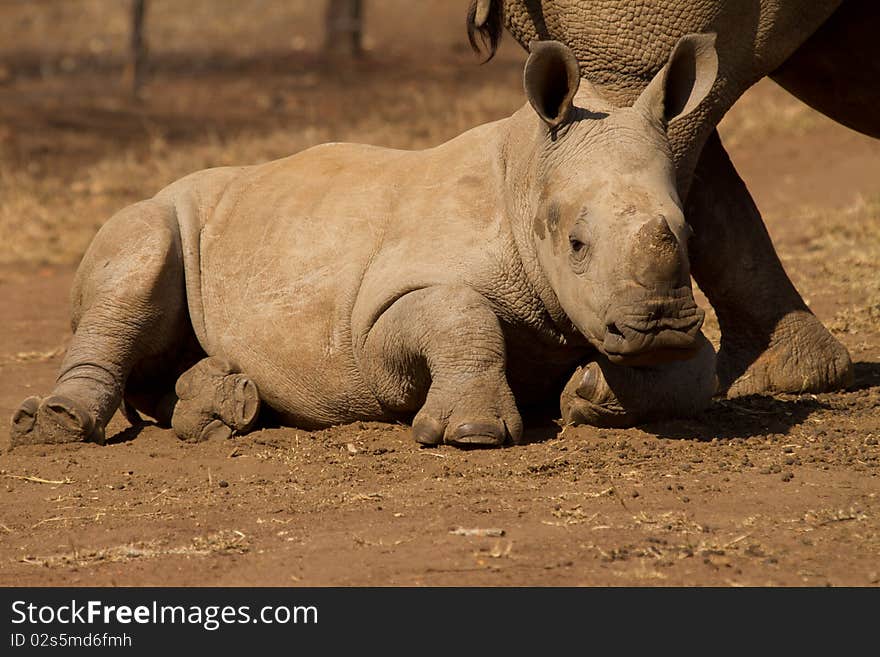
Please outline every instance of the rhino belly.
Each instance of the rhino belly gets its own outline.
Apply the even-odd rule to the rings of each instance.
[[[367,263],[340,251],[327,224],[304,219],[294,222],[273,219],[262,225],[251,223],[247,231],[239,231],[229,224],[220,229],[203,231],[201,242],[201,285],[205,324],[205,352],[226,358],[251,378],[258,387],[261,398],[289,424],[310,428],[360,420],[386,419],[384,411],[364,381],[354,357],[351,336],[351,310]]]

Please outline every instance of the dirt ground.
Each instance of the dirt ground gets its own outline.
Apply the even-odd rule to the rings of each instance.
[[[749,92],[722,124],[723,137],[763,212],[787,270],[815,312],[849,348],[856,363],[856,386],[840,394],[719,399],[698,418],[623,430],[547,426],[530,429],[528,445],[495,450],[421,449],[408,437],[408,426],[358,423],[319,432],[271,428],[223,442],[186,444],[153,425],[131,428],[118,414],[111,423],[109,446],[26,447],[0,454],[0,585],[839,585],[872,586],[880,582],[880,143],[835,125],[765,81]],[[125,4],[98,0],[58,3],[44,1],[0,4],[0,416],[5,423],[23,397],[49,392],[69,336],[67,298],[76,262],[97,228],[117,209],[197,168],[272,159],[322,141],[357,141],[411,148],[434,145],[473,125],[504,116],[520,105],[522,54],[508,42],[495,62],[479,67],[466,48],[459,3],[369,0],[366,60],[356,63],[322,60],[316,2],[155,1],[148,25],[153,67],[142,101],[129,98],[124,79]],[[706,332],[717,342],[717,326],[710,317]],[[0,449],[9,433],[0,428]]]

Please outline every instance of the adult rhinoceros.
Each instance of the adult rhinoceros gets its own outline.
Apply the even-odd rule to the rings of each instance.
[[[768,75],[808,104],[846,125],[873,136],[880,136],[880,57],[875,42],[880,16],[880,4],[874,0],[477,0],[471,4],[468,21],[472,46],[478,31],[493,53],[504,26],[524,46],[534,39],[556,39],[572,48],[586,73],[612,102],[625,104],[635,99],[666,61],[665,54],[682,33],[716,31],[720,71],[713,89],[699,109],[675,125],[670,134],[681,195],[686,198],[686,215],[696,234],[691,244],[692,273],[716,310],[723,334],[717,361],[720,383],[731,395],[770,392],[822,391],[843,388],[853,380],[851,357],[809,310],[783,270],[752,198],[730,161],[715,130],[716,124],[746,89]]]
[[[193,440],[249,429],[262,403],[283,423],[312,428],[357,420],[413,419],[413,436],[422,443],[495,444],[521,437],[520,407],[552,401],[577,365],[587,364],[562,396],[566,420],[626,425],[653,413],[688,413],[707,404],[715,390],[714,351],[699,331],[703,317],[691,293],[686,244],[689,233],[678,197],[666,129],[697,107],[714,82],[717,66],[713,35],[682,37],[665,66],[631,107],[616,107],[596,95],[570,50],[557,43],[537,43],[526,64],[524,80],[529,103],[508,119],[478,127],[438,147],[422,151],[401,151],[354,144],[326,144],[265,165],[199,171],[173,184],[152,198],[122,210],[100,229],[79,267],[72,294],[74,335],[51,396],[26,398],[12,419],[12,444],[104,439],[104,427],[122,399]]]

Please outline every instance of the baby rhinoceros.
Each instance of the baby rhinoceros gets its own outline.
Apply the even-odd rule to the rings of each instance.
[[[717,69],[713,35],[688,35],[679,41],[669,59],[632,108],[611,107],[581,75],[574,55],[558,42],[535,42],[523,73],[528,103],[509,118],[478,127],[434,148],[415,152],[349,144],[324,144],[284,159],[255,166],[213,169],[195,173],[113,216],[96,235],[77,272],[72,295],[74,334],[51,396],[27,398],[12,418],[12,444],[104,440],[105,425],[122,402],[130,420],[143,412],[190,441],[252,429],[260,408],[276,422],[310,429],[359,420],[412,421],[414,439],[425,444],[494,445],[522,439],[521,410],[561,398],[565,421],[621,426],[655,416],[691,413],[707,404],[715,390],[714,351],[700,332],[703,316],[692,296],[686,247],[689,230],[682,213],[667,137],[668,124],[694,110],[713,85]]]

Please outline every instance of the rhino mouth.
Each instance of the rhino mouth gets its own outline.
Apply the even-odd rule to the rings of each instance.
[[[642,300],[637,303],[617,307],[607,318],[601,349],[611,362],[622,365],[633,366],[655,365],[678,360],[685,360],[695,355],[699,347],[697,339],[706,314],[695,303],[689,289],[685,292],[667,297]]]

